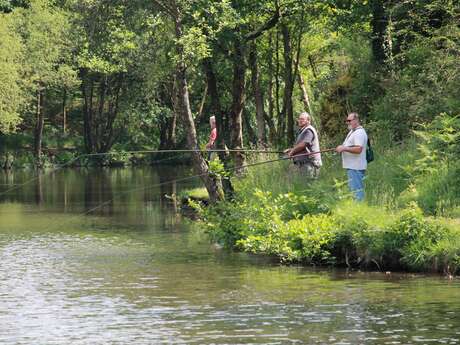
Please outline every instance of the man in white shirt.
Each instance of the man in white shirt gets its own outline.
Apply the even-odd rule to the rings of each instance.
[[[337,146],[336,151],[337,152],[342,154],[342,162],[343,168],[347,170],[349,188],[353,192],[355,200],[360,201],[364,200],[364,185],[363,180],[367,166],[366,153],[367,141],[368,137],[366,132],[360,124],[358,113],[353,112],[348,114],[346,122],[349,130],[350,130],[345,140],[342,145]]]

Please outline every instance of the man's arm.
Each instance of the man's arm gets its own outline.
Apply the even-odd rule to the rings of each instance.
[[[340,153],[345,152],[351,153],[354,154],[360,154],[365,146],[367,141],[367,136],[363,135],[362,131],[360,131],[353,136],[351,142],[352,145],[348,146],[341,145],[336,148],[336,152]]]
[[[289,151],[288,155],[291,157],[297,154],[302,153],[306,153],[305,148],[306,150],[307,144],[306,142],[302,142],[296,145],[290,150]]]
[[[301,138],[301,141],[297,144],[290,150],[289,151],[288,155],[291,157],[297,154],[303,154],[307,153],[306,149],[309,142],[311,146],[311,144],[314,138],[313,132],[311,130],[307,129],[303,134]]]
[[[363,148],[363,147],[358,145],[350,146],[346,146],[340,145],[336,147],[336,152],[340,153],[345,152],[347,152],[355,154],[359,154],[362,152]]]

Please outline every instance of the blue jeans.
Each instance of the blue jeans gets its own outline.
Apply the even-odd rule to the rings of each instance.
[[[361,170],[347,169],[348,181],[350,191],[353,192],[355,200],[359,201],[363,201],[364,197],[364,185],[363,181],[365,173],[365,170]]]

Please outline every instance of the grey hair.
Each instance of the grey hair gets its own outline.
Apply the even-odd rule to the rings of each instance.
[[[305,117],[310,121],[311,121],[311,117],[309,113],[307,112],[303,112],[299,114],[299,117]]]
[[[352,112],[347,115],[353,115],[353,118],[359,121],[359,114],[356,112]]]
[[[211,116],[209,119],[210,122],[215,122],[216,121],[215,116]]]

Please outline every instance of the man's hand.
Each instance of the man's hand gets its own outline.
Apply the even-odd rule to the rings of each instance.
[[[341,145],[340,145],[338,146],[337,146],[335,150],[337,153],[341,153],[345,151],[346,150],[345,146]]]

